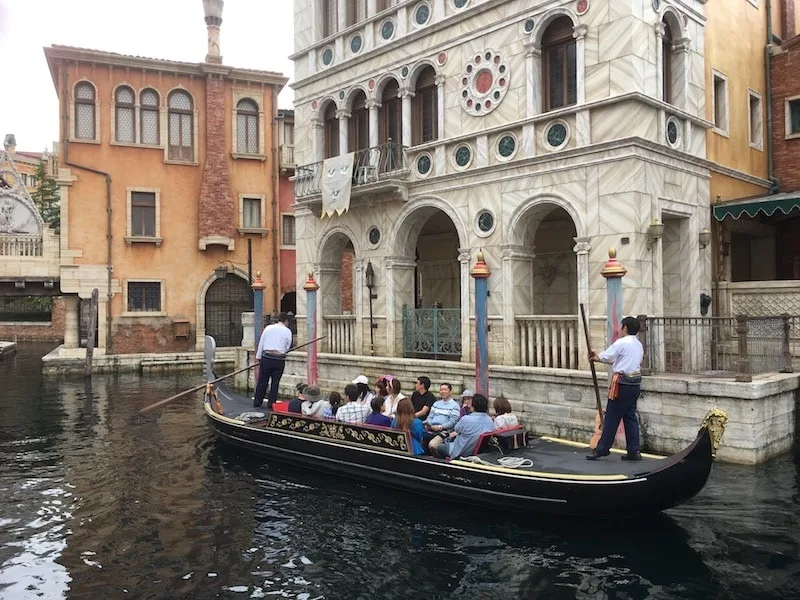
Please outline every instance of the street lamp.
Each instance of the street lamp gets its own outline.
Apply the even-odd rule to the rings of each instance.
[[[377,326],[373,319],[373,300],[377,298],[377,294],[372,291],[375,286],[375,273],[370,260],[368,260],[365,273],[365,284],[368,289],[369,303],[370,336],[370,351],[371,355],[374,355],[374,330]]]
[[[253,284],[252,269],[252,240],[247,237],[247,261],[246,265],[241,263],[236,263],[228,259],[224,259],[219,262],[218,266],[214,268],[215,277],[218,279],[224,279],[231,270],[227,266],[233,267],[238,266],[242,267],[246,266],[248,275],[248,283]]]

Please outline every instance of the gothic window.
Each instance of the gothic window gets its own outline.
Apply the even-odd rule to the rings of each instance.
[[[366,98],[363,92],[358,91],[353,101],[351,116],[349,123],[348,137],[349,141],[348,147],[350,151],[364,150],[369,148],[369,119],[368,110],[366,106]]]
[[[322,16],[323,20],[323,37],[325,38],[335,34],[338,30],[338,11],[337,0],[323,0],[322,4],[323,6],[323,12]]]
[[[93,85],[87,82],[80,82],[75,89],[75,138],[80,139],[88,139],[92,140],[96,139],[96,116],[95,89]]]
[[[130,143],[135,143],[135,96],[133,90],[127,86],[121,86],[117,88],[115,95],[115,136],[117,142]]]
[[[146,89],[141,92],[140,97],[140,126],[141,144],[158,145],[160,141],[159,110],[159,96],[153,89]]]
[[[253,100],[247,99],[241,99],[237,105],[237,151],[240,153],[246,153],[257,154],[259,149],[258,136],[258,106]]]
[[[382,170],[394,170],[400,168],[402,152],[402,102],[399,96],[399,87],[396,81],[392,80],[385,85],[382,96],[380,139],[381,144],[389,145],[384,151],[381,166]]]
[[[545,111],[552,110],[576,104],[577,100],[577,76],[576,41],[573,36],[574,27],[570,18],[564,16],[556,19],[548,26],[542,39],[542,50],[544,69]]]
[[[336,112],[336,105],[331,101],[327,106],[324,115],[325,151],[325,159],[339,155],[339,121]]]
[[[191,161],[194,159],[193,118],[193,104],[191,96],[187,92],[180,90],[176,90],[170,94],[168,101],[169,121],[169,160]]]
[[[412,99],[413,129],[412,135],[414,145],[425,143],[438,139],[438,95],[435,80],[435,73],[432,67],[426,67],[419,75],[416,82],[415,94]]]
[[[669,103],[673,103],[672,92],[672,61],[673,63],[672,52],[673,40],[672,31],[668,23],[664,22],[664,34],[662,40],[662,71],[663,101]]]

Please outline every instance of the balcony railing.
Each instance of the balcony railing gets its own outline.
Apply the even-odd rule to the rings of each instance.
[[[0,235],[0,256],[29,257],[41,257],[43,254],[43,241],[41,236],[31,235]]]
[[[517,329],[518,349],[522,366],[528,366],[571,369],[577,369],[579,344],[578,339],[578,317],[571,315],[561,316],[519,316],[515,318]]]
[[[295,164],[294,155],[294,146],[292,145],[282,144],[279,149],[280,155],[280,168],[294,168]]]
[[[354,187],[361,186],[391,179],[404,178],[407,174],[406,147],[390,141],[376,147],[355,151],[352,176]],[[321,180],[323,161],[314,163],[297,166],[295,178],[295,198],[302,198],[321,194]]]
[[[327,337],[326,344],[326,351],[332,353],[350,355],[355,354],[355,337],[356,317],[351,315],[325,315],[323,318],[325,325]]]

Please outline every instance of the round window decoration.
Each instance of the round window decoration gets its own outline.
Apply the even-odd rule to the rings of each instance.
[[[368,241],[371,246],[377,246],[381,239],[381,232],[375,225],[368,230],[367,238],[368,236]]]
[[[556,150],[562,148],[568,142],[568,129],[566,123],[558,121],[551,124],[546,130],[545,140],[550,149]]]
[[[430,155],[426,154],[421,154],[417,159],[416,164],[416,168],[418,173],[423,176],[426,176],[430,173],[432,165],[432,161]]]
[[[490,211],[485,209],[478,212],[476,216],[475,222],[478,232],[481,237],[485,237],[491,234],[494,230],[496,224],[494,214]]]
[[[357,54],[362,48],[362,38],[360,34],[355,34],[350,40],[350,49],[353,54]]]
[[[328,66],[333,62],[334,53],[332,47],[329,46],[323,49],[321,57],[323,65]]]
[[[465,168],[470,164],[472,156],[471,150],[469,146],[463,144],[458,146],[455,152],[455,162],[458,167]]]
[[[660,10],[661,4],[660,0],[652,0],[652,5],[653,9],[655,12],[659,12]]]
[[[501,55],[493,49],[487,49],[483,52],[475,54],[465,66],[460,78],[460,92],[459,97],[462,108],[466,112],[474,116],[488,114],[498,106],[506,94],[508,87],[509,67]]]
[[[456,9],[461,9],[465,7],[467,5],[469,0],[453,0],[453,4]]]
[[[395,27],[394,23],[390,18],[382,23],[380,30],[382,39],[386,40],[390,40],[394,35]]]
[[[422,3],[416,6],[414,13],[414,19],[417,25],[423,25],[427,23],[429,19],[430,15],[430,6],[426,3]]]
[[[498,153],[501,158],[510,158],[515,153],[517,144],[515,137],[510,134],[506,134],[501,136],[498,142]]]
[[[524,23],[523,27],[524,31],[526,34],[530,34],[533,30],[535,25],[535,21],[532,19],[527,19]]]
[[[675,147],[679,144],[680,140],[680,136],[679,123],[675,117],[671,117],[667,120],[666,129],[666,138],[670,146]]]
[[[401,70],[401,75],[403,78],[407,77],[409,72],[409,68],[407,66],[403,66]]]

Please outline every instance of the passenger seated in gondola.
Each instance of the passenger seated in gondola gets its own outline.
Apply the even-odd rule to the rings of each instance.
[[[469,389],[462,390],[461,399],[461,407],[460,416],[462,417],[472,412],[472,399],[474,395],[473,391]]]
[[[371,401],[375,394],[370,390],[367,377],[363,374],[358,376],[353,380],[352,385],[357,386],[358,392],[357,402],[369,410]]]
[[[296,385],[297,396],[293,399],[288,402],[287,411],[290,413],[301,414],[302,410],[302,405],[305,399],[304,392],[306,388],[306,384],[301,382]]]
[[[337,412],[342,403],[342,398],[339,392],[334,391],[329,394],[328,399],[328,406],[324,408],[322,414],[322,418],[331,419],[336,419]]]
[[[435,437],[430,441],[429,448],[432,455],[444,458],[457,458],[470,455],[473,453],[481,435],[494,430],[494,424],[487,412],[489,404],[487,398],[481,394],[475,394],[472,400],[473,412],[461,418],[450,435],[448,441],[444,441],[441,437]]]
[[[496,415],[494,419],[494,429],[502,429],[512,427],[517,427],[519,424],[517,416],[512,412],[512,408],[509,401],[503,396],[499,396],[493,402]]]
[[[419,376],[415,383],[415,390],[412,394],[411,398],[412,404],[415,410],[415,416],[420,419],[425,419],[428,415],[433,404],[437,400],[429,390],[431,385],[430,379],[426,376]]]
[[[414,416],[415,412],[414,407],[410,399],[404,398],[398,403],[396,415],[395,419],[391,423],[392,428],[404,431],[409,431],[412,439],[412,446],[413,454],[418,455],[424,454],[424,450],[422,445],[423,433],[423,429],[422,422]]]
[[[440,399],[434,402],[427,417],[423,422],[425,430],[425,438],[428,440],[437,435],[445,435],[454,428],[460,417],[460,406],[452,397],[452,386],[448,383],[442,383],[440,386]]]
[[[344,404],[340,406],[336,414],[336,420],[349,423],[364,423],[371,410],[371,406],[361,404],[359,400],[359,390],[356,384],[348,384],[345,388],[345,393]]]
[[[365,424],[382,426],[387,427],[391,426],[392,419],[382,414],[385,401],[384,397],[376,396],[371,400],[371,409],[372,411],[365,421]]]
[[[319,386],[315,385],[308,385],[304,391],[304,396],[305,400],[300,407],[303,415],[309,416],[317,418],[322,418],[326,409],[330,407],[329,401],[323,398]]]
[[[391,387],[389,395],[385,399],[383,414],[391,418],[394,418],[398,402],[406,397],[401,391],[401,383],[397,378],[392,378],[390,382],[390,387]]]

